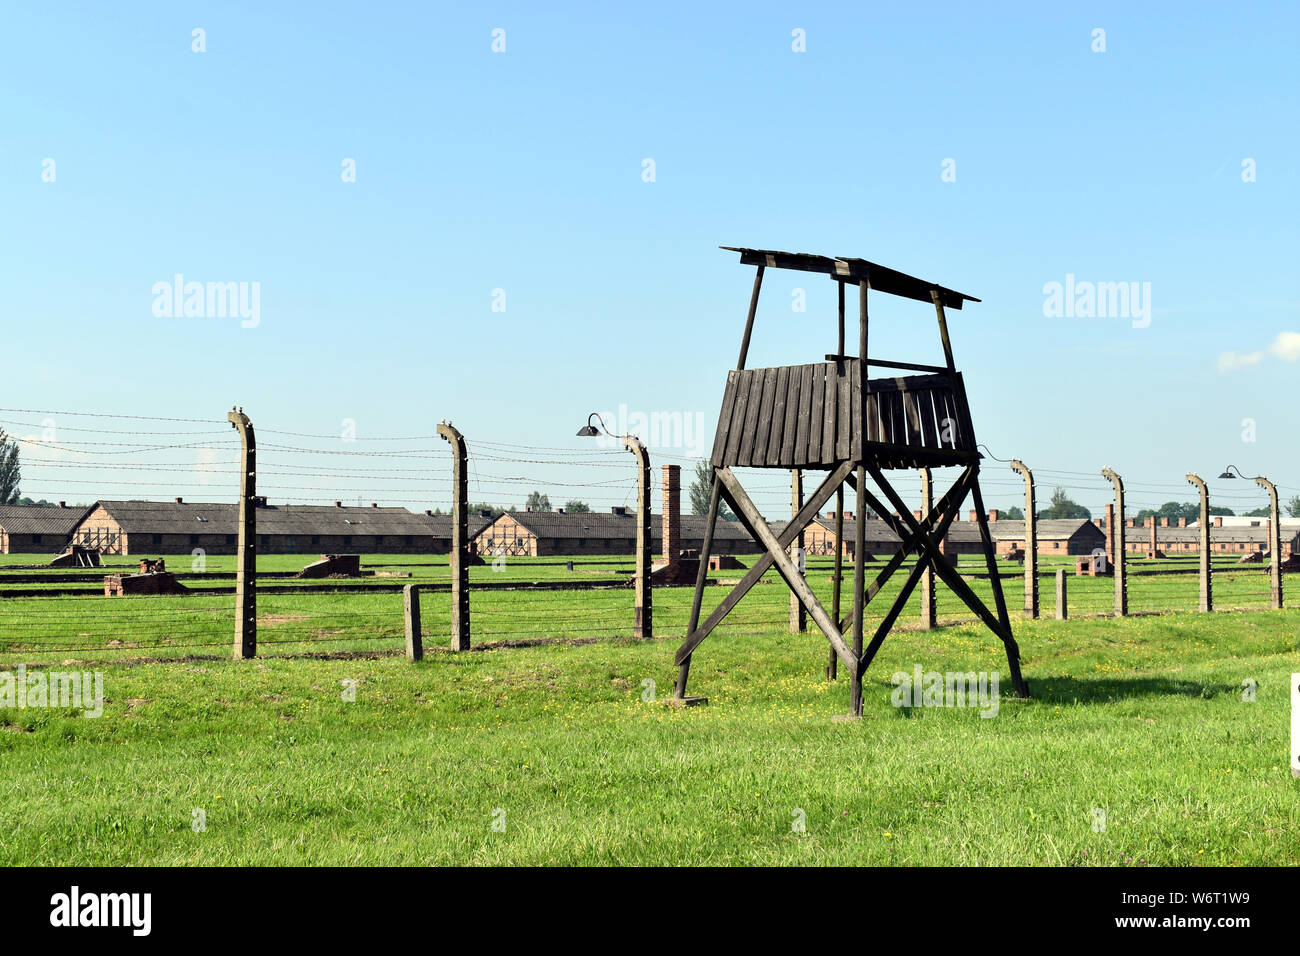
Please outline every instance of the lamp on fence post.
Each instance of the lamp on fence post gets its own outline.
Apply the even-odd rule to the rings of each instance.
[[[1280,524],[1279,502],[1276,487],[1272,482],[1261,476],[1254,476],[1253,481],[1268,492],[1270,500],[1270,523],[1268,535],[1268,545],[1270,553],[1270,571],[1272,608],[1277,609],[1283,608],[1283,595],[1281,569]],[[1248,478],[1234,465],[1229,465],[1218,478],[1222,479]]]
[[[633,434],[615,435],[609,431],[600,415],[593,412],[588,417],[587,424],[577,431],[578,437],[598,437],[602,432],[610,437],[621,440],[624,446],[636,456],[638,461],[638,499],[634,620],[634,638],[649,638],[653,637],[652,612],[652,595],[650,583],[651,520],[650,507],[650,464],[647,447]],[[601,424],[598,430],[592,423],[593,418]]]

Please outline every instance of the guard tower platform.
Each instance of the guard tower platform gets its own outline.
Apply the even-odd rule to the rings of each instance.
[[[691,659],[696,648],[770,568],[775,567],[832,645],[828,676],[835,677],[837,660],[845,665],[851,680],[851,714],[861,715],[861,677],[926,569],[935,572],[1005,644],[1015,692],[1028,696],[998,574],[996,558],[978,482],[980,459],[963,380],[954,363],[945,310],[958,310],[976,298],[865,260],[723,246],[757,270],[736,368],[728,372],[711,458],[713,484],[701,560],[686,639],[675,657],[680,669],[675,695],[684,700]],[[765,270],[773,268],[826,274],[838,286],[838,334],[835,351],[809,364],[749,369],[745,367]],[[838,606],[843,546],[837,547],[834,616],[825,610],[786,552],[833,494],[841,517],[845,483],[858,495],[852,612],[841,619]],[[873,291],[929,304],[935,309],[945,365],[939,366],[869,357],[868,292]],[[699,620],[713,535],[723,499],[765,552],[701,625]],[[778,536],[772,532],[731,469],[762,468],[828,472],[825,479]],[[989,610],[938,548],[967,495],[974,497],[996,610]],[[883,473],[898,470],[919,471],[928,490],[931,468],[961,467],[960,477],[920,521],[916,520]],[[870,507],[903,539],[899,550],[869,584],[865,581],[865,516]],[[864,649],[863,610],[910,555],[915,559],[905,584]],[[845,354],[845,306],[847,286],[858,290],[859,333],[857,355]],[[868,477],[882,490],[888,505],[867,488]],[[871,378],[872,369],[895,373]]]
[[[769,467],[789,469],[829,469],[845,459],[873,458],[882,469],[913,469],[965,465],[978,459],[963,384],[959,372],[869,379],[863,388],[861,359],[849,358],[824,363],[729,371],[712,457],[713,467]]]

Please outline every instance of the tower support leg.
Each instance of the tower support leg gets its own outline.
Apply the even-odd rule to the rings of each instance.
[[[971,491],[973,503],[975,507],[992,591],[1001,631],[998,635],[1004,643],[1014,689],[1017,697],[1029,698],[1028,688],[1021,673],[1018,647],[1013,634],[998,571],[994,544],[992,540],[978,479],[976,474]]]
[[[852,635],[852,650],[857,659],[861,661],[863,650],[863,621],[865,574],[866,472],[864,467],[859,465],[856,472],[857,480],[856,495],[854,573],[854,615]],[[863,708],[862,697],[862,669],[860,663],[851,676],[850,716],[861,717]]]
[[[688,635],[694,633],[698,626],[702,603],[703,591],[706,586],[712,543],[720,505],[720,482],[715,471],[707,516],[705,534],[699,556],[699,564],[687,631]],[[691,658],[688,654],[679,665],[679,672],[673,696],[680,700],[686,699],[686,690],[690,670]]]

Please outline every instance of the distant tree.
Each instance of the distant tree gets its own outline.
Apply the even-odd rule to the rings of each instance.
[[[1242,513],[1244,517],[1271,517],[1271,507],[1261,507],[1256,509]]]
[[[704,515],[708,513],[712,489],[713,476],[712,467],[708,461],[701,460],[696,462],[694,479],[688,489],[691,513],[695,515]],[[719,515],[723,520],[732,521],[736,520],[735,516],[731,513],[724,502],[719,503]]]
[[[1157,509],[1142,509],[1136,513],[1136,520],[1139,525],[1144,523],[1147,518],[1154,517],[1158,519],[1169,518],[1171,524],[1176,524],[1179,519],[1185,519],[1189,523],[1199,521],[1200,507],[1198,502],[1180,502],[1171,501],[1165,503]],[[1233,509],[1211,505],[1208,512],[1212,515],[1234,516]]]
[[[1004,509],[999,512],[999,518],[1007,520],[1024,520],[1024,510],[1017,506],[1012,506]]]
[[[494,517],[498,516],[504,513],[507,509],[501,506],[485,502],[469,503],[468,508],[469,512],[475,514],[483,511],[487,511]]]
[[[1284,506],[1288,516],[1300,518],[1300,493],[1289,499]]]
[[[1185,519],[1189,521],[1196,521],[1199,517],[1199,503],[1193,502],[1180,503],[1175,501],[1170,501],[1163,504],[1157,509],[1141,509],[1136,516],[1138,523],[1144,523],[1148,517],[1169,518],[1173,524],[1179,519]]]
[[[553,510],[548,496],[535,490],[529,494],[525,504],[525,509],[534,512],[550,512]]]
[[[0,504],[13,504],[18,502],[21,477],[18,445],[0,428]]]
[[[54,507],[55,503],[45,499],[35,500],[28,497],[20,497],[15,503],[24,506],[49,507]]]
[[[568,500],[563,507],[565,512],[572,513],[588,513],[592,510],[587,503],[577,500]]]
[[[1058,486],[1053,491],[1048,508],[1041,510],[1038,514],[1039,519],[1081,518],[1086,519],[1092,518],[1089,510],[1070,499],[1067,493],[1063,487]]]

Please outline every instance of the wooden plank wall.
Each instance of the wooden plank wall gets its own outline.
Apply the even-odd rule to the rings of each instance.
[[[920,467],[914,456],[918,449],[928,452],[926,464],[935,464],[933,456],[960,452],[959,461],[974,450],[974,439],[960,375],[935,374],[876,379],[868,382],[865,430],[859,418],[862,405],[861,363],[857,359],[729,372],[712,453],[713,466],[793,468],[831,466],[842,460],[861,460],[865,441],[869,453],[891,468]]]

